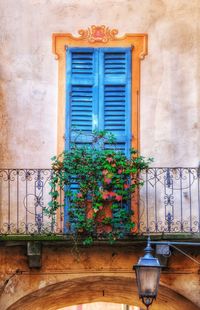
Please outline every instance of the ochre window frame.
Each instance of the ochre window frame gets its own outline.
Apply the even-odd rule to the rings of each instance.
[[[98,26],[94,25],[85,30],[79,30],[79,36],[75,37],[69,33],[54,33],[52,36],[53,53],[55,54],[58,61],[58,116],[57,139],[57,154],[59,154],[65,149],[65,127],[66,113],[65,109],[66,105],[66,72],[67,68],[66,59],[66,49],[68,46],[73,47],[91,47],[95,48],[106,47],[132,47],[132,63],[131,74],[132,78],[131,85],[131,124],[132,146],[133,147],[138,150],[140,149],[140,62],[144,59],[148,52],[147,47],[148,38],[147,34],[126,34],[121,37],[117,37],[118,30],[109,28],[104,25]],[[139,217],[138,209],[139,193],[137,190],[132,199],[131,208],[134,212],[133,221],[136,225],[132,232],[137,232],[138,228],[138,215]]]
[[[54,33],[52,36],[52,43],[53,53],[55,54],[58,61],[58,117],[57,140],[57,154],[60,154],[64,150],[65,144],[65,124],[66,116],[65,118],[66,95],[66,49],[68,46],[73,47],[91,47],[95,48],[102,47],[132,47],[132,63],[131,74],[132,78],[131,93],[131,105],[132,113],[131,117],[132,145],[135,149],[140,150],[140,103],[139,105],[140,97],[140,63],[147,54],[147,41],[148,37],[147,34],[126,34],[121,37],[117,37],[118,30],[109,28],[104,25],[98,26],[94,26],[94,25],[85,30],[79,30],[79,36],[76,37],[69,33]]]

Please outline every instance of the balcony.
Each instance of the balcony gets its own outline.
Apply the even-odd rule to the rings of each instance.
[[[142,172],[140,176],[145,185],[141,187],[137,205],[138,212],[137,213],[135,234],[139,236],[148,234],[159,235],[190,235],[199,236],[200,230],[200,168],[156,168],[154,167]],[[49,183],[54,172],[50,169],[0,169],[0,233],[1,237],[16,236],[42,236],[46,235],[63,236],[67,237],[69,233],[66,228],[63,209],[58,215],[56,221],[45,214],[44,209],[51,200]],[[63,196],[61,189],[59,198],[62,202]]]

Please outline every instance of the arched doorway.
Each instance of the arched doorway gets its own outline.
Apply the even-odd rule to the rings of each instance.
[[[8,310],[56,310],[67,306],[95,302],[99,301],[133,305],[138,307],[142,307],[142,305],[138,298],[138,295],[135,281],[132,277],[116,276],[87,276],[85,277],[77,278],[47,286],[39,290],[33,292],[20,299],[8,308]],[[183,309],[198,310],[199,308],[183,296],[166,287],[161,285],[159,290],[159,294],[158,298],[154,304],[154,310],[181,310]]]

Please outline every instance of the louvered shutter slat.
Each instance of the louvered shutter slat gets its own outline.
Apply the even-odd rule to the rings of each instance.
[[[92,75],[94,72],[94,55],[93,51],[85,50],[84,52],[76,50],[74,50],[71,55],[72,61],[72,75],[78,75],[82,76],[83,74],[84,78],[86,75]],[[79,76],[78,77],[79,79]]]

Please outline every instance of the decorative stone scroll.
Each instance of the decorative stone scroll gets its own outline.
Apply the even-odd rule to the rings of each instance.
[[[77,32],[80,34],[80,39],[86,40],[91,43],[99,42],[106,43],[111,40],[115,39],[116,35],[118,34],[118,30],[116,29],[111,29],[108,27],[104,25],[98,26],[92,25],[92,26],[87,28],[86,30],[82,29]]]

